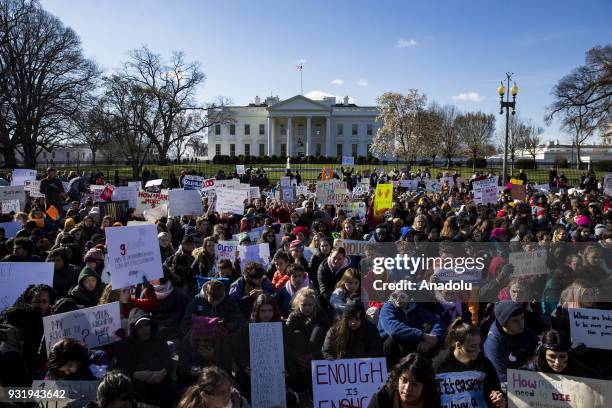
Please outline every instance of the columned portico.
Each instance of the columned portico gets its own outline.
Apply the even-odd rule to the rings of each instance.
[[[331,121],[330,117],[326,117],[326,123],[325,150],[325,156],[329,157],[335,155],[332,153],[331,132]]]
[[[273,155],[274,155],[274,141],[273,143],[274,136],[273,138],[274,132],[273,121],[272,117],[268,116],[267,119],[267,152],[269,157]]]
[[[311,126],[312,118],[311,116],[307,116],[306,137],[306,156],[311,156],[312,154],[312,133]]]
[[[290,115],[287,119],[287,126],[286,137],[287,137],[286,141],[287,145],[286,149],[287,153],[287,156],[290,157],[293,155],[293,149],[292,144],[293,146],[292,130],[292,126],[293,126],[292,122],[292,118]]]

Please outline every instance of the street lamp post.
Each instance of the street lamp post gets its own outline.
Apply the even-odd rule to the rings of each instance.
[[[498,90],[500,97],[500,114],[504,114],[504,107],[506,110],[506,126],[504,146],[504,153],[502,169],[502,187],[507,183],[507,177],[506,179],[507,171],[508,147],[509,131],[510,107],[512,110],[512,115],[515,115],[516,96],[518,93],[518,88],[515,82],[511,88],[510,83],[511,77],[515,74],[506,72],[507,89],[504,85],[502,80]],[[506,95],[506,101],[504,101],[504,95]],[[512,101],[510,101],[510,95],[512,95]]]

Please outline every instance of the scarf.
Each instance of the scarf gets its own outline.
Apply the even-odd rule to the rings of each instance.
[[[300,288],[298,288],[294,289],[292,285],[290,280],[286,281],[285,288],[293,300],[293,298],[295,293],[299,290],[303,288],[308,288],[310,283],[309,280],[308,273],[304,272],[304,280]]]
[[[174,288],[171,282],[167,281],[166,283],[162,285],[158,285],[154,286],[154,288],[158,300],[163,300],[166,298],[173,292]]]

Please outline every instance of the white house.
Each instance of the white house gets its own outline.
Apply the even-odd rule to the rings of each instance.
[[[277,97],[269,97],[262,103],[258,96],[249,106],[231,106],[224,108],[230,110],[235,124],[227,125],[217,125],[208,130],[208,153],[211,160],[215,155],[244,156],[326,156],[330,157],[346,155],[355,156],[366,156],[380,123],[375,121],[379,110],[373,106],[359,106],[349,103],[349,98],[345,97],[342,104],[336,103],[336,97],[327,97],[322,100],[313,100],[300,95],[282,101]],[[208,115],[215,115],[214,110],[210,110]]]

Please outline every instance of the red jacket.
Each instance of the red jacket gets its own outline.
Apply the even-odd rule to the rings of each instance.
[[[142,294],[142,298],[131,297],[128,303],[121,304],[120,308],[121,318],[128,318],[130,311],[134,308],[139,308],[147,312],[151,312],[157,304],[157,297],[154,288],[145,288]]]

